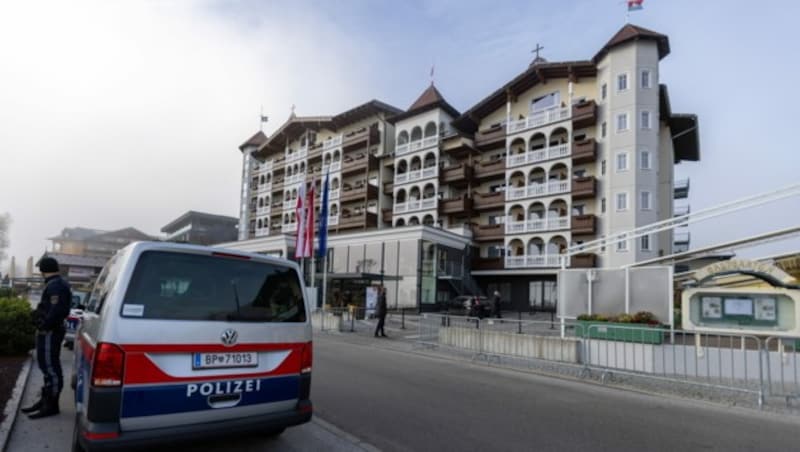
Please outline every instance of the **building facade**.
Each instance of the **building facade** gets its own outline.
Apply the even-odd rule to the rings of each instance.
[[[369,259],[381,263],[381,279],[390,286],[389,301],[400,306],[425,306],[444,301],[456,294],[499,291],[514,308],[548,309],[554,307],[558,269],[566,249],[606,236],[670,218],[689,206],[675,206],[675,198],[688,198],[688,184],[674,181],[674,165],[683,160],[699,161],[699,138],[696,115],[672,114],[667,88],[659,78],[659,63],[670,52],[667,36],[632,25],[626,25],[588,61],[548,62],[538,56],[525,71],[461,114],[450,104],[432,83],[405,112],[375,100],[333,117],[292,117],[270,137],[258,133],[242,145],[242,209],[238,242],[227,246],[292,257],[295,207],[298,185],[331,174],[330,219],[332,257],[328,269],[336,278],[359,272],[362,280],[372,281],[375,274],[356,267],[350,257],[354,248],[367,251],[377,236],[385,244],[399,242],[399,261],[416,262],[414,275],[396,265],[387,271],[385,250]],[[675,247],[688,247],[688,236],[666,232],[616,244],[596,252],[572,255],[564,262],[571,268],[616,267],[672,253]]]
[[[165,241],[203,245],[209,245],[237,240],[238,234],[237,230],[240,219],[238,218],[192,211],[188,211],[162,228],[161,232],[165,234]]]

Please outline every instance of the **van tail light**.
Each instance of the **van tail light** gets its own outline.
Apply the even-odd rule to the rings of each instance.
[[[109,387],[121,386],[123,378],[124,366],[124,352],[119,346],[109,343],[100,343],[97,348],[92,373],[92,383],[94,386]]]
[[[310,373],[312,369],[313,347],[313,342],[309,342],[303,345],[301,353],[301,374]]]

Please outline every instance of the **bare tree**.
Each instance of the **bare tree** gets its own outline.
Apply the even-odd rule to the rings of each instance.
[[[6,213],[7,214],[0,214],[0,264],[6,259],[6,251],[9,245],[9,231],[11,222],[11,218],[10,214]]]

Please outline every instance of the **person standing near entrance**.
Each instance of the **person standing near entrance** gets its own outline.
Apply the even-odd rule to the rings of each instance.
[[[386,290],[384,286],[380,286],[377,303],[376,310],[376,314],[378,318],[378,323],[376,327],[375,333],[375,337],[381,336],[382,337],[386,337],[384,330],[384,326],[388,308],[387,304],[386,295]]]
[[[22,408],[21,412],[28,413],[31,420],[59,414],[59,398],[63,385],[63,377],[60,359],[60,352],[65,333],[64,323],[70,311],[72,293],[69,284],[60,276],[58,263],[54,258],[46,257],[41,259],[38,265],[46,284],[39,303],[34,313],[34,319],[37,328],[36,341],[37,362],[44,378],[44,383],[39,400],[31,406]]]
[[[493,295],[493,310],[496,318],[502,318],[501,311],[501,297],[500,292],[496,290]]]

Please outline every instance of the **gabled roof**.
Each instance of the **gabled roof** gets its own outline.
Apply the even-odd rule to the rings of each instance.
[[[145,241],[154,240],[154,238],[132,227],[130,227],[103,233],[88,238],[93,241],[120,238],[132,239],[130,241]]]
[[[197,220],[209,220],[221,223],[226,223],[234,226],[238,224],[239,219],[235,217],[226,216],[194,211],[190,210],[161,228],[161,232],[166,233],[177,230],[192,221]]]
[[[107,232],[108,231],[87,228],[81,227],[75,227],[71,228],[64,228],[61,232],[59,236],[52,237],[47,240],[72,240],[79,241],[84,240],[90,237]]]
[[[570,61],[568,62],[540,63],[529,66],[526,70],[479,102],[455,120],[454,125],[461,130],[468,133],[474,133],[477,129],[480,120],[504,105],[509,95],[516,96],[536,85],[552,78],[567,78],[572,77],[578,79],[582,77],[596,77],[597,70],[596,65],[590,61]]]
[[[406,112],[400,113],[389,119],[389,122],[393,124],[401,120],[438,108],[440,108],[455,118],[461,114],[446,101],[442,95],[436,88],[432,82],[430,85],[409,108]]]
[[[258,131],[246,141],[242,145],[238,146],[241,151],[248,147],[254,147],[259,148],[267,139],[266,135],[262,131]]]
[[[640,40],[655,40],[658,46],[659,59],[662,59],[670,53],[669,41],[667,36],[639,26],[631,24],[627,24],[618,31],[598,53],[594,56],[593,61],[596,63],[610,50],[614,47],[631,41]]]
[[[371,116],[376,115],[380,113],[384,113],[390,116],[402,113],[402,110],[378,100],[374,99],[363,104],[357,106],[337,115],[333,116],[332,120],[334,129],[338,129]]]

